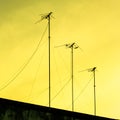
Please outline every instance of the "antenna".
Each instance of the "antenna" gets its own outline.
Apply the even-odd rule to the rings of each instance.
[[[96,67],[92,67],[94,68],[88,69],[89,72],[93,72],[94,80],[94,114],[96,117],[96,84],[95,77]]]
[[[71,76],[72,82],[71,80],[72,84],[72,111],[74,111],[74,84],[73,79],[74,81],[74,75],[73,77],[74,73],[74,65],[73,67],[74,63],[73,65],[74,61],[73,56],[73,51],[74,53],[73,49],[76,49],[80,47],[74,42],[73,43],[60,45],[61,46],[55,46],[58,47],[66,46],[67,48],[71,48]]]
[[[51,53],[50,55],[51,51],[51,49],[50,45],[51,47],[50,42],[50,20],[52,12],[49,13],[45,15],[42,15],[40,20],[39,20],[34,24],[36,24],[45,19],[49,20],[48,21],[48,56],[49,70],[49,107],[51,107],[51,72],[50,74],[51,68]]]
[[[73,58],[73,51],[74,53],[73,49],[77,49],[79,47],[75,45],[77,44],[73,43],[71,44],[66,44],[66,47],[71,48],[71,71],[72,85],[72,111],[74,111],[74,84],[73,80],[74,78],[73,73],[74,75],[73,67],[74,69],[73,63],[74,59]]]
[[[49,21],[49,17],[51,17],[52,12],[45,14],[39,14],[41,15],[41,19],[35,22],[35,24],[36,24],[40,22],[45,19],[48,19]]]

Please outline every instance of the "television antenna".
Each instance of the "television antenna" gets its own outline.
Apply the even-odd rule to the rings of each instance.
[[[83,71],[93,72],[94,82],[94,114],[96,117],[96,78],[95,74],[96,70],[96,67],[92,67],[94,68],[91,68],[80,71],[78,72],[85,72]]]
[[[89,72],[93,72],[94,80],[94,114],[96,117],[96,82],[95,78],[96,78],[95,74],[96,70],[96,67],[95,67],[88,69]]]
[[[72,88],[72,111],[74,111],[74,58],[73,53],[74,55],[74,49],[80,48],[79,47],[74,41],[73,43],[60,45],[59,46],[55,46],[56,48],[59,47],[66,46],[66,47],[71,49],[71,79],[72,81],[71,80]]]
[[[50,25],[51,20],[51,16],[52,12],[47,13],[49,14],[41,15],[41,19],[34,23],[36,24],[45,19],[49,20],[48,21],[48,58],[49,68],[48,72],[49,70],[49,107],[51,107],[51,71],[50,73],[51,69],[51,53],[50,55],[51,51],[50,36],[50,31],[51,25],[50,27],[51,23]]]

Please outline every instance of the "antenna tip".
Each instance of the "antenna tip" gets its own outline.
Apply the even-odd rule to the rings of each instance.
[[[49,15],[50,15],[54,12],[50,12]]]
[[[93,67],[92,71],[94,71],[96,68],[97,67]]]

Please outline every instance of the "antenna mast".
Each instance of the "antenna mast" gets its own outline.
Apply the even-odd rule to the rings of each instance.
[[[74,75],[73,77],[74,73],[73,69],[74,71],[74,65],[73,67],[74,63],[73,54],[73,50],[79,48],[79,47],[75,42],[70,44],[65,44],[57,46],[55,47],[59,47],[66,46],[67,48],[71,48],[71,72],[72,86],[72,111],[74,111],[74,81],[73,83]]]
[[[52,12],[50,12],[46,17],[47,20],[48,18],[48,46],[49,58],[48,57],[49,61],[48,59],[49,65],[49,107],[51,107],[51,71],[50,73],[51,69],[51,53],[50,55],[51,51],[50,36],[50,20]]]
[[[50,55],[51,51],[50,38],[50,26],[51,28],[50,24],[50,20],[52,12],[48,13],[47,15],[43,15],[41,16],[41,20],[37,21],[36,23],[40,22],[42,20],[47,19],[48,21],[48,57],[49,71],[48,69],[49,73],[49,107],[51,107],[51,71],[50,73],[51,69],[51,53]]]
[[[72,111],[74,111],[74,65],[73,67],[74,63],[73,53],[73,49],[77,49],[79,47],[76,43],[72,43],[70,44],[66,44],[66,47],[71,48],[71,72],[72,86]]]
[[[93,72],[94,80],[94,114],[96,117],[96,82],[95,77],[96,67],[93,68],[89,71]]]

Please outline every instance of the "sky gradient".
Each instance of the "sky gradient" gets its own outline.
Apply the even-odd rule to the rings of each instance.
[[[69,49],[62,45],[69,43],[75,42],[79,45],[80,49],[74,49],[74,87],[75,111],[84,113],[93,114],[93,73],[86,71],[82,71],[93,67],[97,67],[96,76],[96,83],[97,105],[97,115],[120,119],[119,109],[120,107],[119,100],[120,102],[120,97],[119,93],[120,89],[120,79],[119,75],[120,63],[120,57],[119,53],[120,49],[120,0],[76,0],[72,1],[64,0],[64,2],[53,0],[40,0],[0,0],[0,13],[1,17],[0,22],[0,67],[0,97],[8,98],[21,101],[48,106],[48,42],[47,38],[48,38],[46,29],[47,25],[47,20],[44,20],[37,24],[34,23],[40,19],[41,14],[45,14],[53,11],[51,22],[51,79],[52,99],[51,103],[52,107],[54,107],[71,110],[71,83],[70,79],[71,73],[71,53]],[[21,73],[21,74],[14,79],[8,86],[8,84],[20,70],[28,61],[35,50],[39,42],[45,30],[44,36],[36,53],[32,58],[29,63]],[[59,92],[64,85],[66,85],[63,90],[59,94]],[[60,46],[62,47],[55,47]]]

